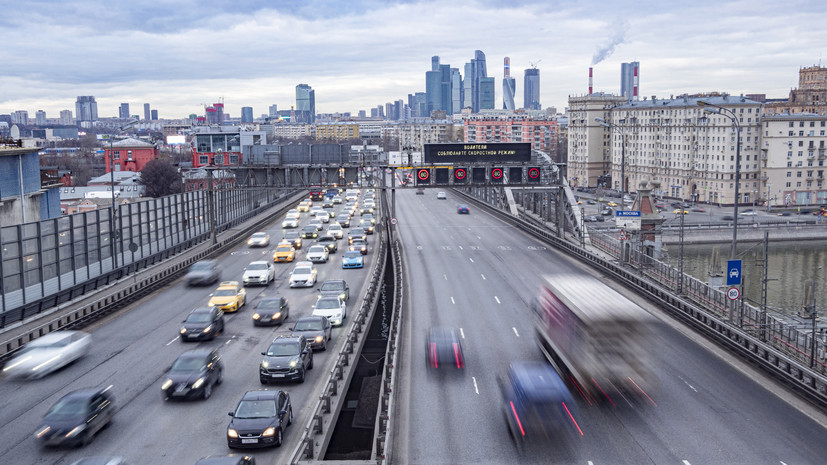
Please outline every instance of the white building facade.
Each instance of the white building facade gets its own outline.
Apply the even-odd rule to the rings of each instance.
[[[771,207],[784,207],[808,205],[827,205],[827,185],[825,181],[825,161],[827,161],[827,115],[801,113],[799,114],[779,114],[763,117],[761,126],[762,132],[761,152],[762,156],[762,190]]]

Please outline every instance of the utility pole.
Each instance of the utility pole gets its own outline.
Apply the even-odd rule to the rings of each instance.
[[[761,308],[760,335],[761,341],[766,341],[767,312],[768,276],[768,231],[764,231],[763,256],[762,280],[761,295]]]
[[[214,193],[212,167],[206,167],[208,182],[208,219],[210,230],[211,245],[217,245],[217,240],[215,218]]]
[[[679,277],[677,285],[677,294],[681,294],[683,290],[684,272],[684,220],[683,207],[681,207],[680,212],[680,222],[679,239],[680,243],[679,250]]]

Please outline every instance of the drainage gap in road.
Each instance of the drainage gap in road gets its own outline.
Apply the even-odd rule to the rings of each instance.
[[[388,340],[394,292],[393,266],[390,253],[388,253],[385,275],[380,290],[381,294],[377,303],[378,307],[370,324],[367,337],[357,362],[356,369],[346,394],[345,400],[336,423],[325,455],[324,460],[369,460],[372,452],[376,415],[379,399],[384,361]]]

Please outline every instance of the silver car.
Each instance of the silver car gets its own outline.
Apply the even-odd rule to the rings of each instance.
[[[190,286],[199,285],[207,285],[219,282],[220,278],[220,273],[217,264],[214,260],[202,260],[192,265],[183,280]]]
[[[80,331],[72,331],[66,330],[47,334],[29,343],[10,360],[3,369],[3,373],[10,378],[16,378],[39,379],[65,366],[87,354],[91,345],[91,336],[87,333]]]

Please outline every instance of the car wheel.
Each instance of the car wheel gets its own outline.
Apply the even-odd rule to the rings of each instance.
[[[293,419],[293,417],[292,406],[291,406],[288,411],[288,415],[287,426],[292,425]]]
[[[298,379],[298,383],[304,383],[306,374],[306,371],[303,369],[299,378]]]
[[[208,383],[207,384],[204,388],[203,397],[204,401],[205,400],[209,399],[211,397],[212,389],[212,384]]]
[[[260,376],[260,384],[264,385],[268,384],[268,380],[265,378]]]
[[[307,368],[308,370],[312,370],[314,365],[314,362],[311,354],[311,358]]]
[[[281,428],[280,428],[277,434],[275,444],[274,442],[275,447],[280,447],[282,443],[283,439],[282,432]]]
[[[325,351],[326,349],[326,342],[327,341],[323,342],[322,346],[321,346],[320,350]]]
[[[79,446],[86,446],[93,442],[95,436],[90,430],[87,435],[85,435]]]
[[[215,384],[218,385],[222,384],[223,380],[223,369],[219,369],[218,372],[218,376],[217,376]]]

